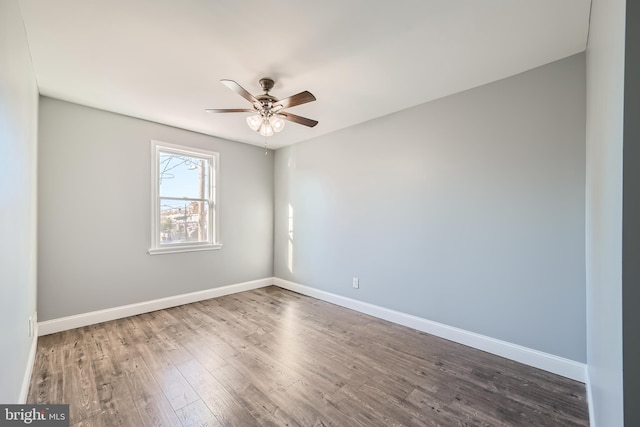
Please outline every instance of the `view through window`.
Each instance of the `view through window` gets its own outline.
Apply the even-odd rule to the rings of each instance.
[[[154,238],[152,249],[172,248],[179,247],[184,250],[201,249],[201,245],[213,245],[215,241],[215,173],[218,157],[217,153],[166,144],[154,143],[154,184],[155,189],[154,206]]]

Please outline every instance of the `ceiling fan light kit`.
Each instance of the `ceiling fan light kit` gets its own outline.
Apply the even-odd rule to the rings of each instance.
[[[246,119],[248,126],[253,130],[258,132],[263,136],[267,137],[284,130],[286,120],[306,126],[313,127],[319,123],[317,121],[296,115],[283,111],[284,109],[311,102],[316,100],[315,96],[307,91],[301,92],[295,95],[279,100],[268,93],[274,87],[274,81],[269,78],[263,78],[259,82],[264,92],[262,95],[254,96],[233,80],[224,79],[220,82],[252,103],[253,108],[239,109],[205,109],[205,111],[212,113],[247,112],[256,113]]]
[[[278,114],[273,114],[269,117],[264,116],[257,114],[247,117],[247,123],[249,127],[253,130],[258,132],[264,136],[270,136],[283,130],[285,125],[285,121],[276,115]]]
[[[262,118],[260,115],[255,115],[253,116],[247,117],[247,123],[251,129],[258,132],[264,136],[272,136],[275,132],[279,132],[283,129],[282,125],[277,128],[273,126],[272,121],[275,117],[274,115],[271,119]]]

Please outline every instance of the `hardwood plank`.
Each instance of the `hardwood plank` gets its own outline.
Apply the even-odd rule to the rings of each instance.
[[[142,425],[141,419],[133,401],[125,376],[118,363],[114,358],[100,358],[92,361],[92,364],[98,390],[99,401],[101,412],[95,419],[97,425],[110,426],[125,426]]]
[[[214,376],[210,373],[196,360],[193,359],[180,365],[179,368],[185,377],[194,388],[202,400],[213,414],[218,421],[223,425],[240,425],[245,426],[258,425],[257,420],[221,385]]]
[[[331,420],[337,418],[342,418],[341,414],[329,403],[323,399],[322,393],[313,389],[307,384],[299,381],[284,389],[282,388],[275,390],[269,394],[270,399],[281,408],[285,408],[288,416],[292,418],[299,424],[303,426],[324,425],[349,425],[349,423],[337,424]],[[332,414],[328,413],[327,408],[332,408]],[[349,418],[344,417],[345,421]]]
[[[164,394],[161,393],[150,396],[146,395],[135,400],[134,403],[138,411],[143,426],[171,427],[180,426],[181,424],[178,416],[169,403]]]
[[[200,400],[198,400],[176,411],[176,414],[180,421],[183,427],[216,427],[221,425],[213,414],[205,404]]]
[[[87,357],[86,349],[76,340],[74,346],[64,353],[66,357],[62,367],[62,375],[66,378],[63,382],[63,395],[64,403],[73,402],[70,406],[70,423],[86,419],[100,412],[100,407],[95,375],[92,368],[91,361]]]
[[[175,366],[175,365],[164,356],[161,348],[153,341],[138,345],[142,358],[149,369],[153,377],[175,411],[176,410],[192,403],[199,399],[197,394]]]
[[[41,403],[63,403],[63,378],[62,371],[58,368],[61,364],[62,352],[62,346],[58,339],[58,346],[52,346],[49,342],[53,341],[47,337],[39,341],[34,362],[33,373],[28,398],[28,402]]]
[[[257,388],[251,381],[232,366],[227,364],[212,372],[212,374],[236,399],[242,406],[246,408],[257,421],[263,425],[286,426],[294,426],[298,425],[287,413],[280,408],[264,393]]]
[[[104,323],[104,329],[106,333],[110,347],[114,357],[121,361],[125,361],[139,356],[139,352],[136,346],[136,337],[130,328],[131,323],[126,319],[119,319],[114,321]]]
[[[348,386],[345,386],[327,400],[337,403],[342,403],[347,407],[350,412],[361,412],[368,415],[373,421],[373,425],[404,426],[414,425],[419,426],[426,425],[419,420],[414,420],[411,415],[400,410],[392,404],[388,402],[382,402],[377,398],[372,398],[371,393],[362,392],[364,386],[355,391]]]
[[[190,352],[192,356],[202,364],[208,371],[212,373],[218,369],[228,364],[227,361],[218,355],[211,346],[196,337],[191,337],[191,339],[183,342],[184,347]]]
[[[255,354],[241,353],[228,359],[229,364],[241,372],[249,372],[251,375],[251,380],[254,385],[265,393],[269,393],[277,389],[283,389],[293,384],[301,379],[297,374],[271,360],[257,357]]]
[[[134,400],[146,399],[163,394],[162,390],[156,381],[153,375],[142,358],[143,357],[137,357],[123,362],[125,376],[131,395]]]

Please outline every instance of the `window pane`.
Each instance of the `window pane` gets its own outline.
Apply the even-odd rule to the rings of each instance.
[[[209,210],[207,202],[189,202],[164,199],[160,198],[160,244],[163,245],[181,243],[207,242],[209,238],[208,221]]]
[[[164,152],[161,152],[159,158],[159,169],[160,197],[181,197],[205,199],[209,199],[209,160],[203,158],[187,156]]]

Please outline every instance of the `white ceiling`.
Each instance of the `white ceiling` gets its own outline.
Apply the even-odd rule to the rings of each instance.
[[[288,0],[20,0],[38,86],[44,95],[249,144],[264,145],[264,138],[247,127],[244,114],[207,114],[203,108],[248,108],[251,104],[218,82],[221,78],[233,79],[254,94],[262,93],[257,80],[268,75],[277,82],[271,94],[280,99],[308,89],[318,100],[287,111],[320,121],[314,129],[288,122],[284,131],[268,139],[270,148],[282,147],[496,80],[581,52],[586,48],[590,0],[399,0],[395,1],[335,0],[310,1]]]

